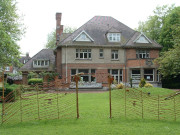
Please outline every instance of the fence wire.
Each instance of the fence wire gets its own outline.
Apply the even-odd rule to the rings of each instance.
[[[76,100],[75,91],[70,91],[58,90],[54,88],[55,84],[51,83],[47,84],[44,83],[43,85],[37,85],[26,87],[22,87],[13,91],[6,96],[0,111],[2,112],[1,116],[0,121],[1,124],[6,123],[16,123],[30,121],[37,120],[52,119],[71,118],[75,118],[76,116]]]
[[[180,95],[176,95],[176,93],[174,93],[170,95],[163,96],[155,95],[151,95],[148,93],[146,93],[136,89],[128,89],[124,90],[113,90],[112,93],[112,116],[116,118],[117,117],[122,117],[138,119],[140,118],[145,119],[149,119],[166,120],[170,120],[170,121],[174,120],[176,121],[180,121]],[[167,97],[171,97],[172,98],[167,98]]]

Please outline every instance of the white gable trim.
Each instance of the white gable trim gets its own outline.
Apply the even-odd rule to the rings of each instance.
[[[83,33],[92,41],[95,41],[83,30],[79,35],[78,33],[78,37],[77,35],[73,40],[74,41],[76,41],[79,36]],[[87,42],[87,41],[86,40],[86,42]]]
[[[147,36],[143,33],[142,33],[133,41],[134,43],[137,42],[138,39],[142,36],[144,36],[149,43],[152,43],[148,37],[147,39]]]

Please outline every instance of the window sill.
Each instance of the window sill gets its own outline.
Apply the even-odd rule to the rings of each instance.
[[[111,61],[119,61],[119,59],[111,59]]]
[[[93,60],[91,59],[85,59],[77,58],[74,60]]]
[[[104,57],[99,57],[99,59],[104,59]]]

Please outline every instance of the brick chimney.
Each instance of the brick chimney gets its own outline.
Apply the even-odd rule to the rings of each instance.
[[[62,13],[56,13],[56,44],[57,46],[60,40],[60,36],[63,32],[63,25],[61,25],[61,19]]]

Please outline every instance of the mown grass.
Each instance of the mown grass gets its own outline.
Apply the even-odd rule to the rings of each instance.
[[[103,93],[79,93],[79,104],[80,118],[78,119],[75,118],[67,119],[45,120],[26,122],[21,123],[17,124],[6,124],[0,126],[0,135],[47,135],[53,135],[57,134],[68,135],[140,135],[138,134],[147,135],[153,135],[151,134],[160,135],[180,135],[180,127],[179,129],[180,122],[170,121],[162,121],[146,119],[136,118],[115,117],[109,120],[109,96],[107,91]],[[154,88],[152,89],[143,89],[143,91],[151,91],[151,93],[155,95],[162,94],[166,95],[173,92],[168,89],[165,93],[165,89]]]

